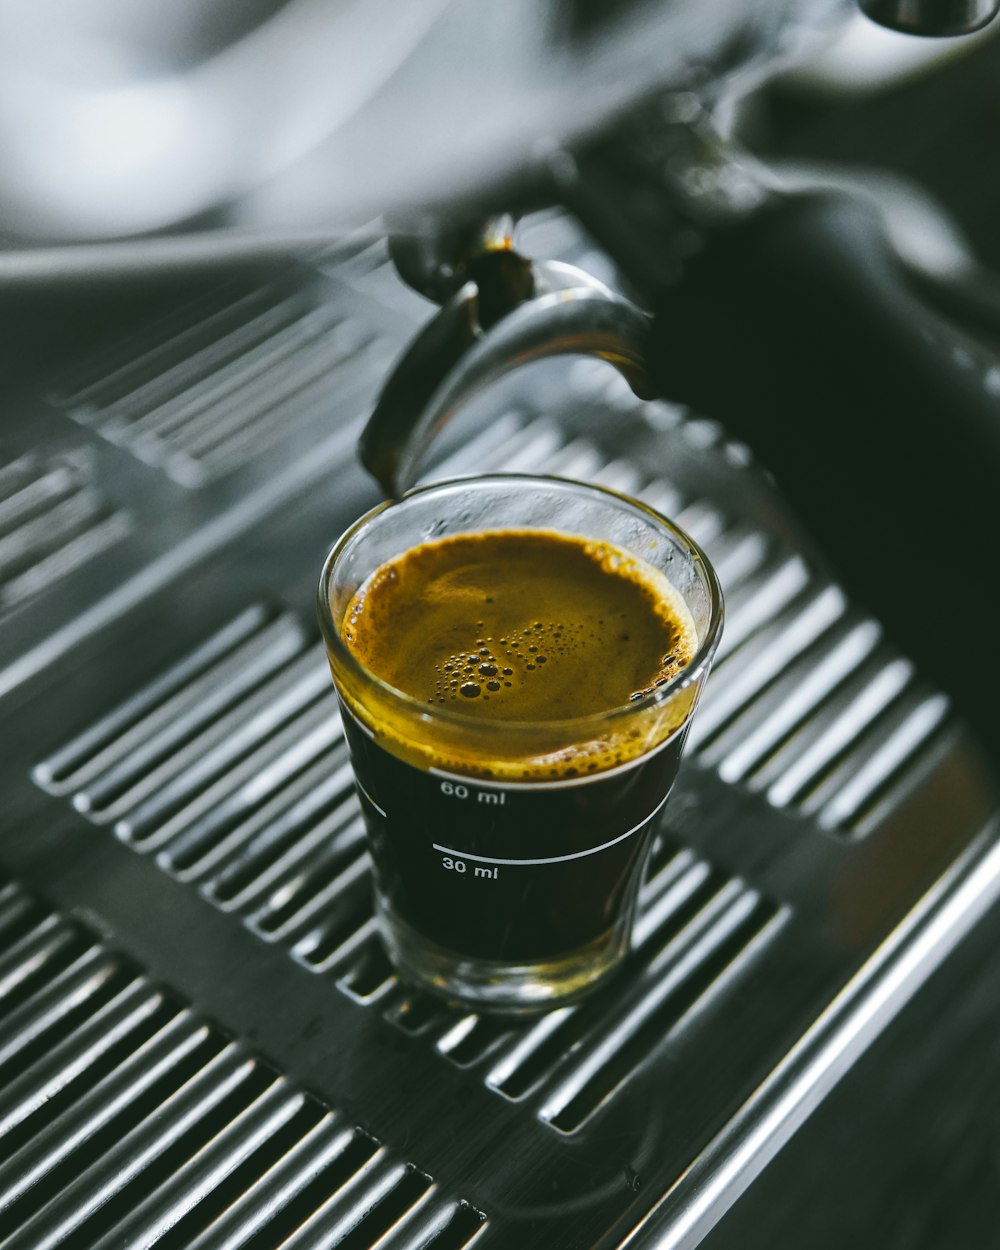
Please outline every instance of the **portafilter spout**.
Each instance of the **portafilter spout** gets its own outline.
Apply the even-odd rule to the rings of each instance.
[[[560,262],[528,260],[514,250],[509,230],[484,230],[479,251],[439,265],[417,246],[394,242],[393,253],[401,273],[414,286],[436,299],[455,286],[439,311],[408,346],[389,376],[358,444],[361,461],[392,499],[413,485],[418,468],[433,441],[463,403],[492,381],[525,363],[554,355],[577,354],[599,357],[618,369],[639,398],[652,398],[655,392],[646,371],[650,318],[636,306],[582,270]]]

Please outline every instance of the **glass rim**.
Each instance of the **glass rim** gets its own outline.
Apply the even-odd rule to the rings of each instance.
[[[597,736],[609,724],[668,704],[678,693],[699,680],[714,657],[725,617],[722,589],[714,567],[699,544],[679,526],[642,501],[606,486],[553,475],[511,473],[456,476],[413,488],[395,500],[385,500],[357,519],[338,539],[327,555],[320,577],[317,600],[321,629],[332,658],[355,677],[374,686],[382,696],[411,713],[418,722],[443,724],[477,734],[592,731],[590,736]],[[416,498],[456,488],[517,483],[594,494],[625,507],[663,530],[686,552],[704,579],[709,599],[709,623],[690,663],[671,679],[636,700],[579,717],[522,721],[493,721],[445,708],[439,710],[385,681],[358,660],[344,642],[333,618],[329,592],[336,566],[349,547],[385,513]]]

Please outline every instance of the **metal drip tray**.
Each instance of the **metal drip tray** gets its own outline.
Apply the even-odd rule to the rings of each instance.
[[[632,953],[621,978],[593,999],[523,1023],[461,1013],[414,992],[397,980],[373,933],[364,835],[311,601],[323,555],[342,527],[377,497],[350,457],[363,400],[414,316],[377,249],[334,257],[267,290],[222,291],[33,400],[42,423],[16,427],[11,471],[43,511],[86,495],[67,547],[22,544],[12,585],[48,560],[66,560],[66,584],[39,573],[31,594],[9,600],[0,680],[6,822],[0,844],[0,1134],[0,1247],[389,1247],[695,1245],[1000,891],[1000,856],[992,838],[995,786],[947,704],[823,570],[764,479],[716,425],[623,394],[611,372],[580,364],[531,370],[468,413],[475,435],[443,449],[432,476],[507,468],[585,478],[637,494],[680,520],[710,551],[730,608],[722,649],[649,865]],[[346,353],[358,374],[349,387],[330,380],[344,301],[369,327]],[[79,564],[71,544],[118,516],[112,535]],[[569,232],[568,259],[586,246]]]

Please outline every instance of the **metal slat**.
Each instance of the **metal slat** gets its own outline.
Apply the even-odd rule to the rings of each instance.
[[[262,1175],[254,1180],[188,1244],[187,1250],[238,1250],[252,1240],[267,1234],[277,1242],[288,1219],[288,1209],[293,1209],[292,1223],[300,1222],[303,1207],[308,1213],[326,1197],[326,1193],[310,1198],[316,1189],[335,1188],[339,1171],[352,1147],[359,1143],[361,1136],[334,1113],[327,1113]],[[377,1147],[371,1140],[368,1149],[372,1154]]]
[[[638,466],[628,460],[620,458],[606,462],[594,475],[593,480],[598,484],[625,494],[634,495],[642,480],[642,475]]]
[[[667,926],[676,924],[677,918],[689,913],[700,899],[706,900],[718,885],[721,874],[713,870],[709,864],[687,851],[679,854],[657,875],[644,883],[640,898],[640,909],[633,928],[632,941],[633,950],[641,950],[661,936]]]
[[[248,917],[248,923],[253,930],[273,940],[294,945],[301,955],[304,951],[302,933],[311,925],[316,925],[312,933],[324,935],[323,942],[331,941],[325,935],[344,927],[351,931],[359,926],[370,915],[370,862],[365,854],[346,864],[342,865],[342,856],[333,854],[328,857],[326,873],[313,867],[309,873],[302,872],[280,884],[267,896],[262,906]],[[363,830],[358,828],[356,846],[364,840]],[[344,919],[338,913],[346,913]]]
[[[365,337],[340,324],[335,324],[323,335],[300,343],[294,355],[273,363],[269,369],[222,403],[215,403],[200,422],[186,424],[171,439],[177,453],[196,461],[210,462],[222,459],[242,437],[261,438],[261,424],[270,421],[284,427],[278,408],[317,382],[334,375],[346,366],[360,362],[374,342],[373,336]]]
[[[890,711],[890,719],[878,742],[870,744],[869,751],[852,776],[839,786],[837,792],[819,813],[818,820],[821,826],[829,829],[856,825],[875,796],[929,741],[944,724],[949,714],[950,704],[944,695],[930,693],[918,687],[901,699],[898,708]]]
[[[312,673],[272,699],[265,696],[246,710],[247,722],[239,728],[239,707],[229,720],[232,731],[168,781],[166,785],[115,821],[115,833],[148,849],[164,845],[194,821],[230,798],[245,785],[252,796],[263,776],[271,777],[284,759],[284,774],[290,776],[304,749],[308,758],[336,742],[339,736],[334,696],[322,669]]]
[[[605,462],[601,452],[589,439],[578,438],[564,443],[539,466],[544,473],[581,480],[587,480],[602,467]]]
[[[321,681],[312,657],[301,657],[290,644],[280,649],[281,663],[289,666],[276,672],[276,656],[268,655],[256,667],[246,666],[240,675],[217,689],[185,716],[180,717],[117,766],[94,780],[74,801],[78,809],[110,821],[125,812],[138,813],[144,800],[162,793],[165,787],[189,768],[194,772],[205,771],[207,759],[229,758],[287,718],[305,702],[327,688]]]
[[[83,563],[101,554],[130,535],[135,530],[135,521],[131,514],[121,511],[110,512],[102,508],[93,520],[69,536],[60,546],[37,557],[30,566],[7,581],[0,594],[0,606],[12,607],[43,591],[61,577],[71,574]]]
[[[858,748],[870,726],[912,680],[913,668],[908,661],[890,658],[886,649],[880,648],[874,654],[870,663],[862,666],[828,702],[823,718],[806,727],[784,750],[778,752],[772,764],[761,769],[761,785],[767,785],[767,798],[775,807],[798,806],[808,811],[811,796],[847,754]]]
[[[231,1044],[206,1064],[204,1068],[114,1146],[94,1161],[5,1241],[0,1243],[4,1250],[53,1250],[79,1231],[87,1220],[145,1172],[147,1167],[207,1121],[226,1097],[246,1086],[258,1068],[253,1060],[241,1054],[237,1046]]]
[[[720,776],[727,782],[741,781],[799,727],[816,713],[827,697],[865,663],[879,642],[881,631],[873,622],[841,618],[774,681],[768,685],[722,733],[705,753],[706,762],[714,763]]]
[[[715,670],[712,677],[713,685],[717,685],[719,669],[729,654],[733,653],[755,633],[762,629],[798,595],[802,593],[812,581],[808,568],[801,558],[776,550],[771,560],[750,580],[727,593],[727,620],[717,653]]]
[[[766,559],[771,545],[764,535],[737,523],[710,543],[710,556],[724,590],[728,593],[732,588],[746,581],[758,571]]]
[[[518,435],[515,446],[504,453],[497,466],[507,472],[518,472],[545,471],[546,464],[564,443],[565,437],[561,428],[554,420],[544,417],[539,417],[525,425]]]
[[[705,500],[697,499],[681,509],[676,515],[677,524],[694,538],[703,547],[710,548],[713,542],[724,532],[727,522],[726,516],[721,510]]]
[[[76,490],[85,476],[85,463],[78,458],[59,457],[44,461],[33,453],[0,466],[0,535],[11,532],[28,518],[50,508],[57,501]]]
[[[656,974],[666,960],[685,950],[689,942],[743,896],[744,887],[728,881],[702,861],[684,856],[676,866],[667,866],[661,892],[645,917],[638,919],[635,948],[639,954],[620,975],[614,994],[614,1008],[610,1011],[591,1001],[558,1009],[525,1029],[494,1062],[485,1078],[488,1086],[506,1097],[518,1099],[538,1090],[553,1077],[568,1055],[577,1055],[592,1031],[625,1012],[625,1004],[634,997],[641,1003],[647,993],[656,993]]]
[[[39,784],[63,792],[75,789],[74,806],[85,813],[98,808],[104,796],[124,790],[180,744],[194,736],[220,714],[300,654],[305,640],[298,621],[285,615],[240,644],[207,672],[200,672],[187,681],[188,662],[184,662],[130,700],[36,768],[34,775]],[[206,658],[214,648],[206,644]],[[190,659],[200,655],[200,647]]]
[[[556,1085],[547,1092],[538,1114],[542,1119],[563,1132],[574,1132],[620,1086],[674,1025],[723,977],[732,977],[752,953],[768,922],[773,920],[776,913],[751,891],[736,895],[736,889],[722,892],[715,908],[711,906],[652,962],[643,992],[618,1004],[611,1020],[589,1038]]]
[[[431,1032],[437,1032],[443,1020],[450,1018],[451,1012],[443,1002],[422,991],[412,987],[400,985],[398,993],[394,994],[384,1012],[385,1019],[408,1034],[415,1036]]]
[[[201,340],[213,340],[227,322],[245,320],[250,309],[266,301],[267,293],[263,288],[239,291],[234,284],[225,284],[195,303],[186,305],[164,321],[157,321],[123,345],[117,342],[109,353],[87,362],[75,379],[69,376],[49,397],[58,405],[94,413],[136,388],[138,377],[153,377],[162,372],[164,360],[185,358]]]
[[[846,607],[842,593],[835,586],[815,589],[793,600],[758,638],[744,650],[731,651],[713,674],[710,686],[690,730],[689,747],[701,753],[721,731],[751,706],[761,690],[774,680],[842,616]]]
[[[9,881],[0,885],[0,957],[4,949],[20,938],[33,923],[43,917],[39,904],[27,894],[14,882]]]
[[[401,1211],[393,1210],[389,1219],[380,1227],[380,1209],[384,1203],[391,1206],[394,1193],[404,1187],[409,1178],[418,1175],[408,1165],[392,1161],[380,1148],[365,1165],[296,1230],[288,1236],[281,1250],[325,1250],[343,1240],[352,1232],[371,1221],[371,1231],[366,1240],[369,1245],[377,1245],[377,1240],[385,1228],[419,1200],[430,1184],[429,1178],[424,1177],[411,1201],[403,1200]]]
[[[85,934],[43,909],[13,882],[0,888],[0,932],[10,936],[2,955],[11,971],[25,964],[43,970],[39,958],[61,935],[72,939],[71,961],[54,980],[44,982],[6,1017],[11,1032],[0,1054],[0,1069],[17,1072],[0,1091],[0,1241],[5,1250],[42,1250],[71,1243],[99,1250],[128,1245],[231,1246],[262,1236],[306,1238],[370,1226],[373,1244],[384,1233],[420,1235],[425,1208],[438,1207],[437,1230],[467,1233],[483,1219],[472,1207],[442,1195],[431,1179],[325,1108],[281,1074],[263,1067],[242,1048],[170,1001],[146,977],[129,971]]]
[[[324,973],[342,964],[351,957],[356,957],[356,964],[345,972],[335,983],[357,1001],[366,1001],[370,992],[360,993],[354,988],[359,968],[366,969],[368,962],[368,952],[373,949],[387,967],[388,962],[378,936],[375,917],[369,913],[363,924],[341,940],[340,944],[331,949],[320,947],[321,954],[317,957],[315,944],[310,940],[292,949],[294,957],[315,972]]]
[[[185,1010],[175,1015],[78,1100],[38,1130],[0,1164],[0,1214],[21,1202],[47,1177],[72,1160],[82,1171],[92,1160],[80,1147],[98,1140],[111,1125],[121,1125],[122,1135],[135,1125],[137,1112],[150,1092],[175,1076],[173,1089],[179,1089],[188,1076],[185,1067],[200,1050],[210,1046],[210,1030]],[[208,1055],[196,1066],[203,1067]]]
[[[136,978],[130,982],[109,1001],[87,1016],[82,1023],[55,1045],[48,1045],[39,1060],[0,1090],[0,1138],[41,1108],[49,1104],[66,1088],[86,1074],[111,1052],[119,1049],[124,1041],[143,1029],[164,1007],[163,995],[151,988],[143,978]]]
[[[99,815],[101,824],[114,820],[115,833],[126,841],[139,836],[172,808],[180,807],[185,797],[215,777],[228,763],[237,761],[270,732],[282,726],[308,703],[327,691],[313,665],[292,661],[297,679],[290,684],[282,673],[265,675],[262,684],[242,694],[233,705],[227,700],[221,715],[208,721],[195,713],[171,739],[168,751],[164,740],[159,743],[150,769],[143,774],[127,767],[97,781],[88,791],[87,814]]]
[[[377,317],[363,324],[342,292],[338,296],[332,283],[322,292],[303,283],[264,286],[200,317],[192,324],[164,328],[162,341],[138,346],[135,358],[104,363],[108,375],[93,377],[50,397],[67,414],[185,487],[194,487],[254,460],[285,435],[291,425],[314,420],[320,403],[326,403],[336,387],[357,382],[385,331]]]
[[[364,855],[344,869],[334,880],[289,927],[283,938],[297,960],[316,970],[327,971],[351,952],[373,925],[369,858]]]
[[[206,893],[221,905],[232,907],[252,905],[263,891],[273,888],[281,876],[295,867],[301,858],[326,845],[332,836],[343,844],[353,844],[354,838],[339,839],[340,832],[355,820],[358,813],[357,802],[353,795],[353,776],[348,765],[342,762],[329,774],[324,800],[335,803],[332,811],[323,819],[313,820],[316,808],[309,798],[299,799],[287,810],[284,819],[275,819],[263,825],[239,856],[227,864],[206,884]]]
[[[305,1106],[305,1096],[289,1088],[287,1080],[279,1077],[244,1110],[228,1122],[223,1129],[173,1172],[171,1176],[143,1201],[131,1207],[127,1214],[93,1244],[92,1250],[116,1250],[123,1245],[153,1245],[190,1214],[197,1214],[198,1208],[240,1165],[251,1159],[257,1150],[289,1123],[293,1116]]]
[[[101,512],[102,502],[97,492],[92,488],[83,487],[65,495],[45,509],[0,536],[0,579],[10,580],[34,560],[43,558],[90,526]]]
[[[111,506],[96,483],[95,457],[87,449],[75,448],[45,459],[31,453],[0,468],[0,611],[19,605],[128,536],[134,525],[131,514]]]
[[[339,322],[327,307],[307,309],[302,316],[245,351],[233,361],[220,367],[187,390],[146,411],[132,424],[136,435],[152,442],[175,436],[178,429],[196,426],[219,404],[227,400],[296,352],[301,345],[329,331]]]
[[[506,464],[506,457],[522,438],[526,419],[517,411],[504,411],[458,449],[443,459],[436,462],[430,470],[418,478],[418,484],[423,485],[461,475],[494,471]]]
[[[668,518],[672,518],[678,515],[684,506],[684,499],[682,493],[676,485],[661,478],[656,478],[637,491],[636,497]]]
[[[513,1032],[511,1023],[500,1018],[472,1014],[464,1017],[438,1038],[435,1044],[436,1050],[459,1068],[466,1068],[485,1060],[505,1043]]]
[[[28,932],[0,955],[0,1013],[10,1009],[5,999],[16,1000],[17,993],[35,979],[52,975],[51,969],[72,957],[74,949],[79,955],[80,941],[71,930],[54,916],[45,916]],[[8,1045],[16,1044],[16,1039],[8,1038]],[[4,1050],[0,1044],[0,1063]]]
[[[162,368],[131,389],[126,389],[116,396],[96,402],[92,391],[87,408],[89,423],[98,425],[104,436],[113,438],[120,431],[123,438],[130,437],[130,426],[134,417],[162,404],[168,399],[185,393],[196,379],[219,368],[288,324],[302,309],[301,299],[297,295],[283,296],[267,293],[274,302],[231,327],[220,326],[221,333],[195,349],[185,351],[179,360]],[[154,369],[167,354],[164,350],[157,361],[155,352],[146,356],[143,362]]]
[[[339,742],[333,748],[320,751],[312,763],[267,789],[252,781],[239,788],[211,810],[187,825],[157,856],[161,867],[184,880],[198,880],[221,872],[234,863],[243,863],[252,857],[261,837],[271,843],[309,838],[311,829],[320,841],[333,834],[343,821],[342,807],[353,791],[350,773],[343,784],[345,747]]]
[[[464,1250],[475,1242],[487,1227],[483,1214],[466,1204],[442,1201],[436,1197],[432,1188],[423,1200],[381,1236],[375,1244],[375,1250]]]
[[[45,975],[42,984],[6,1017],[4,1031],[6,1035],[0,1043],[0,1071],[15,1063],[43,1037],[77,1012],[84,1004],[110,989],[123,974],[122,964],[98,947],[87,947],[79,937],[69,931],[61,948],[71,959],[64,968],[56,969],[42,965],[34,970]]]

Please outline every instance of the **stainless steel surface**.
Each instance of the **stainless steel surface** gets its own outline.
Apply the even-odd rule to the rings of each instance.
[[[686,1202],[684,1192],[668,1192],[637,1229],[632,1239],[639,1244],[648,1231],[662,1248],[696,1247],[718,1221],[720,1208],[727,1209],[765,1169],[824,1096],[828,1094],[910,996],[946,958],[1000,897],[1000,852],[995,829],[990,829],[964,854],[935,890],[897,929],[848,984],[725,1129],[697,1159],[685,1184],[696,1195]]]
[[[542,361],[474,401],[440,447],[432,476],[499,468],[564,473],[636,493],[679,519],[710,551],[727,593],[730,620],[685,767],[651,860],[633,952],[622,978],[597,998],[520,1025],[452,1011],[400,985],[372,934],[361,824],[311,605],[318,567],[337,532],[377,497],[349,450],[379,380],[419,314],[379,247],[329,257],[263,287],[223,288],[148,325],[10,402],[7,440],[22,498],[44,516],[81,491],[134,521],[118,538],[11,603],[1,623],[0,776],[5,798],[0,996],[2,1246],[153,1244],[163,1247],[500,1247],[694,1244],[905,1003],[996,894],[995,782],[945,700],[833,582],[767,481],[717,425],[659,403],[641,404],[606,365]],[[530,248],[596,270],[606,263],[564,217],[551,213],[527,223]],[[337,350],[344,303],[356,346]],[[49,559],[28,533],[23,559]]]
[[[674,0],[591,7],[548,0],[508,0],[501,11],[473,0],[264,0],[213,4],[209,21],[201,3],[120,5],[111,0],[10,0],[0,14],[0,237],[12,248],[28,242],[81,242],[210,225],[270,232],[345,227],[391,208],[422,213],[427,205],[478,200],[487,189],[542,169],[549,144],[583,133],[656,86],[682,90],[705,79],[742,78],[778,68],[849,10],[848,0]]]
[[[860,0],[862,10],[876,22],[891,29],[915,35],[932,36],[956,36],[972,33],[985,27],[1000,11],[1000,4],[995,0]]]

